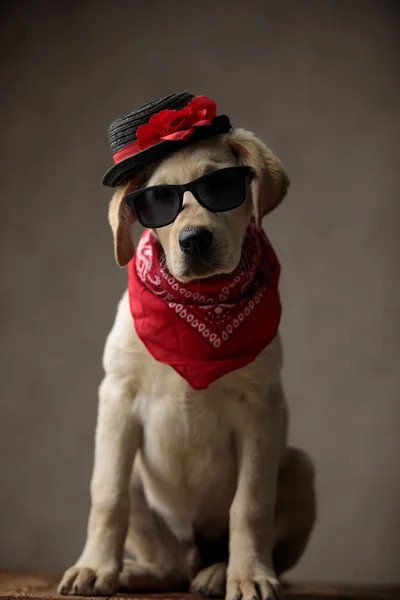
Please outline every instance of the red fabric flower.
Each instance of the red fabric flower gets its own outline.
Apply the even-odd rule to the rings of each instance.
[[[196,96],[185,108],[178,110],[164,110],[152,116],[147,124],[141,125],[137,131],[137,139],[141,151],[165,140],[185,140],[191,136],[195,127],[206,125],[210,125],[216,114],[216,110],[217,106],[215,102],[205,96]]]

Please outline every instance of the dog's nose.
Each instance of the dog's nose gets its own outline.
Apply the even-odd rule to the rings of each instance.
[[[179,243],[182,251],[188,254],[202,254],[210,248],[213,240],[213,235],[211,231],[205,227],[189,227],[181,230],[179,237]]]

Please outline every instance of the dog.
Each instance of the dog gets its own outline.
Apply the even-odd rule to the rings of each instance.
[[[252,362],[215,380],[207,389],[196,390],[170,366],[154,359],[138,336],[132,318],[127,290],[119,303],[115,322],[106,342],[103,361],[105,376],[100,386],[93,475],[91,483],[91,505],[86,544],[76,564],[65,572],[58,589],[61,594],[109,595],[118,590],[157,592],[185,589],[229,600],[271,600],[282,595],[281,574],[295,565],[306,547],[316,518],[314,470],[311,460],[301,451],[287,446],[287,408],[281,380],[282,351],[279,333]],[[108,209],[117,263],[122,266],[129,264],[135,251],[132,239],[133,214],[124,199],[133,191],[151,186],[187,184],[211,172],[240,165],[251,167],[255,175],[242,204],[228,212],[214,213],[201,206],[190,192],[185,193],[183,207],[172,224],[154,230],[154,235],[161,247],[166,270],[179,282],[205,281],[232,273],[239,264],[246,232],[252,220],[260,228],[262,219],[283,201],[290,181],[279,159],[253,134],[240,128],[180,149],[131,178],[129,182],[117,188]],[[179,240],[182,231],[200,228],[212,233],[206,261],[186,252]]]

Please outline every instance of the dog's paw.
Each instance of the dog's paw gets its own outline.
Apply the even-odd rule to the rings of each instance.
[[[283,596],[282,587],[273,570],[261,569],[257,569],[255,573],[250,572],[247,574],[242,573],[238,578],[233,574],[228,577],[226,593],[226,600],[282,600]]]
[[[118,569],[115,567],[110,567],[106,566],[102,568],[94,569],[86,567],[82,567],[74,566],[67,570],[64,574],[58,588],[58,592],[63,595],[81,595],[85,596],[102,595],[111,595],[118,589]]]
[[[199,571],[191,584],[190,591],[193,593],[199,593],[206,597],[219,597],[223,598],[225,596],[227,564],[222,562],[220,563],[215,563],[210,566]]]

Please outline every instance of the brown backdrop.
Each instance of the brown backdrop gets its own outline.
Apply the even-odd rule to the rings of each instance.
[[[111,163],[107,139],[108,122],[141,104],[167,93],[186,90],[214,97],[235,124],[254,130],[282,157],[293,182],[287,202],[264,223],[283,262],[282,294],[284,306],[283,335],[286,351],[285,382],[292,413],[291,440],[311,453],[318,467],[319,521],[307,553],[293,576],[303,579],[369,582],[400,581],[399,464],[400,305],[399,260],[399,150],[398,3],[381,1],[170,1],[60,1],[2,2],[1,142],[1,272],[0,443],[1,477],[0,526],[0,562],[5,567],[64,568],[75,559],[83,544],[88,508],[97,386],[101,378],[101,350],[125,281],[125,273],[115,266],[106,215],[109,192],[100,185],[101,176]]]

